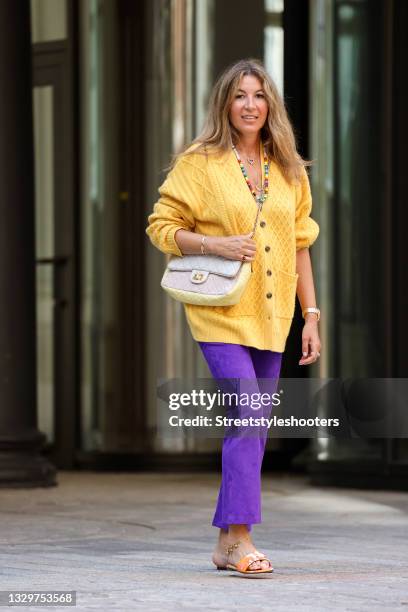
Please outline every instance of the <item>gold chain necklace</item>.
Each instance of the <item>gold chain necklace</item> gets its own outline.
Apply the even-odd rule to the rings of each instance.
[[[262,172],[260,177],[258,173],[257,173],[256,177],[253,180],[253,184],[256,190],[259,192],[262,190],[262,185],[258,185],[257,182],[258,180],[262,178]],[[253,157],[246,157],[246,159],[252,168],[254,167],[254,164],[256,160],[256,155]]]

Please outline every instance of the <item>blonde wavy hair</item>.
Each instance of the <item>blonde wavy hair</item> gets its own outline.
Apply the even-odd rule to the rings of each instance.
[[[262,85],[268,106],[268,114],[264,125],[261,130],[261,138],[268,156],[278,164],[284,176],[290,182],[300,180],[302,168],[306,166],[310,166],[313,162],[303,159],[297,151],[295,135],[282,98],[274,82],[260,61],[256,59],[249,58],[237,62],[228,67],[218,78],[213,88],[210,98],[207,116],[201,133],[182,151],[173,158],[170,169],[180,157],[193,153],[228,152],[233,144],[237,144],[240,135],[229,119],[230,109],[242,78],[247,75],[252,75],[258,78]]]

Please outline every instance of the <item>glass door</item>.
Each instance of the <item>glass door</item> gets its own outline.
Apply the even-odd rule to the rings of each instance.
[[[33,110],[35,157],[35,214],[37,313],[37,415],[38,427],[46,436],[50,458],[59,467],[71,467],[74,459],[77,405],[76,364],[75,259],[74,197],[71,112],[68,93],[67,51],[65,42],[34,44],[33,61]]]

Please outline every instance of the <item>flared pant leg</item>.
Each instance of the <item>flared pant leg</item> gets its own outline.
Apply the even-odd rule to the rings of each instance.
[[[222,477],[212,526],[228,529],[229,524],[246,524],[250,531],[252,524],[262,522],[261,511],[261,469],[267,437],[267,428],[261,428],[258,433],[240,437],[225,435],[222,450]],[[258,349],[235,344],[198,342],[214,379],[243,379],[243,384],[250,385],[252,392],[267,392],[271,394],[276,391],[281,365],[282,353]],[[270,404],[251,415],[257,417],[269,417],[271,410]],[[239,416],[248,416],[240,413]]]

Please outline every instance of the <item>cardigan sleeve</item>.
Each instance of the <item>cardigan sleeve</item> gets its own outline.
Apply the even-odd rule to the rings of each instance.
[[[200,182],[197,178],[197,171],[193,160],[182,157],[176,163],[159,189],[160,199],[154,204],[153,211],[148,217],[148,225],[146,232],[154,246],[165,253],[180,256],[184,256],[175,240],[175,234],[179,228],[194,232],[195,222],[195,216],[202,199],[202,191],[200,187]]]
[[[297,189],[297,198],[295,220],[296,251],[311,246],[317,238],[319,233],[319,227],[315,220],[310,217],[310,215],[312,208],[312,199],[309,179],[305,169],[303,166],[300,185]]]

